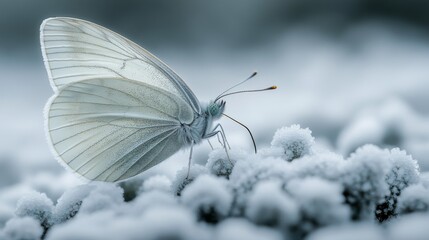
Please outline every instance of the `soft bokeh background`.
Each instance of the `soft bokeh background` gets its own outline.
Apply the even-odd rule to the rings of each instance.
[[[252,130],[259,147],[268,145],[276,128],[297,123],[312,130],[317,142],[346,156],[363,143],[372,143],[382,146],[398,146],[410,153],[418,160],[423,171],[429,171],[429,29],[429,2],[416,0],[407,1],[335,0],[322,1],[302,0],[270,0],[204,1],[196,0],[174,1],[163,0],[99,1],[16,0],[12,1],[0,1],[0,115],[0,192],[3,196],[2,201],[12,204],[24,192],[32,188],[46,192],[55,200],[66,187],[81,183],[78,179],[63,170],[54,160],[45,141],[43,125],[43,106],[52,93],[43,64],[39,43],[39,26],[44,18],[56,16],[68,16],[86,19],[107,27],[135,41],[162,59],[185,80],[201,101],[208,101],[227,88],[257,70],[259,75],[240,89],[249,89],[277,85],[279,90],[262,93],[236,95],[227,98],[227,113],[243,122]],[[222,119],[222,123],[233,148],[252,149],[251,142],[245,130],[227,119]],[[188,151],[183,151],[151,171],[165,171],[173,174],[176,169],[185,165]],[[203,161],[209,149],[205,143],[196,150],[195,161]]]

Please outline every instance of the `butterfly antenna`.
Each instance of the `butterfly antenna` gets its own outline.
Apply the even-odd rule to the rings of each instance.
[[[235,122],[237,123],[246,129],[249,133],[251,137],[253,143],[255,154],[257,153],[257,149],[255,141],[253,136],[249,128],[237,120],[231,117],[226,114],[223,113],[223,115]]]
[[[227,96],[240,93],[257,92],[270,90],[274,90],[277,89],[277,86],[273,86],[266,88],[262,89],[246,90],[238,91],[225,94],[224,94],[220,96],[215,100],[217,100],[226,96]]]
[[[221,98],[223,94],[227,93],[227,92],[236,87],[246,82],[251,79],[258,74],[256,73],[258,72],[253,72],[249,77],[242,81],[234,85],[226,90],[220,94],[219,95],[215,100],[215,102]]]

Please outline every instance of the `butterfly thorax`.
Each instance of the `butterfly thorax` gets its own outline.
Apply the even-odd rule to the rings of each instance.
[[[211,101],[207,106],[203,106],[202,113],[197,115],[191,124],[182,124],[179,132],[179,136],[184,143],[189,144],[198,144],[212,132],[213,121],[219,119],[224,111],[225,105],[224,101],[219,102],[215,102]]]

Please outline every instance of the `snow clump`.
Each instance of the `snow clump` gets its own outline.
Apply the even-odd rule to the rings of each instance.
[[[293,125],[290,127],[284,127],[277,130],[274,135],[271,146],[275,153],[277,151],[284,160],[289,161],[302,157],[311,153],[312,147],[314,143],[314,138],[311,134],[311,132],[308,128],[304,129],[301,128],[300,125]]]

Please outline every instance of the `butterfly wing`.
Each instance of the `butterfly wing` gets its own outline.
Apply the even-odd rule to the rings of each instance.
[[[133,42],[116,33],[96,24],[83,20],[71,18],[60,17],[46,19],[41,26],[40,33],[42,54],[52,87],[55,91],[67,84],[95,78],[119,78],[140,81],[167,91],[181,98],[191,106],[196,113],[201,113],[201,108],[198,100],[193,93],[180,77],[176,74],[165,64],[153,55]]]
[[[177,138],[181,123],[191,123],[194,117],[193,109],[184,100],[169,92],[145,83],[131,80],[114,78],[92,79],[71,83],[61,88],[52,98],[48,105],[46,113],[48,138],[59,161],[65,164],[75,172],[88,179],[113,182],[131,177],[159,163],[179,150],[185,144]]]

